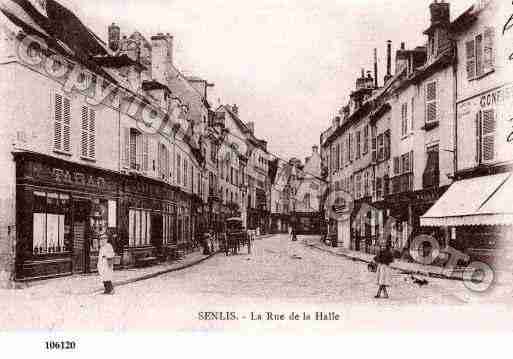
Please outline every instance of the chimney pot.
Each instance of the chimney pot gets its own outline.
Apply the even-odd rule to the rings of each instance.
[[[401,42],[401,50],[405,50],[405,42]]]

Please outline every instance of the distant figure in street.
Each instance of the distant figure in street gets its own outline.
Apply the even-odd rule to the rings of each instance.
[[[374,298],[381,298],[382,290],[386,296],[384,298],[388,299],[389,297],[387,290],[387,287],[390,286],[391,278],[391,270],[389,266],[394,260],[394,258],[389,246],[387,245],[385,249],[382,249],[374,259],[377,264],[377,268],[376,272],[377,276],[377,283],[379,287],[377,294]]]
[[[107,235],[104,234],[100,236],[100,245],[97,268],[101,279],[104,285],[104,294],[113,294],[114,292],[113,284],[112,284],[114,261],[115,254],[112,246]]]
[[[295,228],[293,226],[291,232],[291,237],[292,241],[297,241],[297,237]]]

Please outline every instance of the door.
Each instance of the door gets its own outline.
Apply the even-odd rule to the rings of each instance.
[[[90,208],[90,202],[85,200],[74,200],[73,203],[73,269],[74,273],[83,273],[87,272],[89,268],[88,247],[88,228]]]
[[[161,253],[163,245],[163,215],[160,213],[151,213],[151,245],[156,248],[158,253]]]

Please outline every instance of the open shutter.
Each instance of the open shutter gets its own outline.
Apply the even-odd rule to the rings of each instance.
[[[426,123],[434,122],[437,121],[438,112],[437,109],[437,85],[436,81],[426,84]]]
[[[411,119],[410,130],[413,134],[414,128],[414,121],[415,103],[415,99],[416,98],[412,97],[411,102]]]
[[[377,144],[376,133],[376,129],[374,126],[372,129],[371,152],[372,150],[372,162],[376,162],[377,160]]]
[[[89,111],[89,158],[94,159],[96,154],[96,143],[95,139],[96,127],[96,115],[95,110],[91,109]]]
[[[128,128],[123,128],[123,137],[122,158],[122,164],[123,168],[129,168],[130,162],[130,129]]]
[[[493,27],[486,27],[484,34],[484,48],[483,53],[484,51],[483,68],[483,73],[485,74],[490,72],[494,70],[495,61],[494,56],[494,49],[495,31]]]
[[[480,164],[481,162],[481,111],[476,112],[475,125],[475,160],[476,164]]]
[[[57,94],[56,93],[55,98],[54,111],[55,109],[54,118],[54,150],[63,150],[62,138],[63,130],[63,99],[61,95]]]
[[[143,140],[142,149],[142,169],[145,173],[146,172],[149,170],[149,139],[147,135],[143,135],[143,137],[142,142]]]
[[[63,100],[63,150],[66,152],[71,152],[71,104],[69,99],[65,98]]]
[[[84,157],[88,157],[89,153],[89,118],[88,109],[86,106],[82,106],[81,111],[81,156]]]
[[[386,160],[390,159],[390,153],[391,143],[390,132],[388,129],[384,134],[384,160]]]
[[[495,129],[496,125],[495,116],[495,111],[492,109],[483,111],[482,116],[482,158],[483,162],[492,162],[495,158]]]
[[[162,144],[158,143],[157,154],[157,163],[158,167],[157,171],[159,179],[160,177],[161,179],[164,173],[163,162],[163,157]]]
[[[476,67],[475,46],[475,42],[476,41],[472,40],[471,41],[467,41],[465,45],[466,57],[466,63],[467,79],[470,80],[476,77]]]
[[[480,34],[476,36],[475,44],[476,52],[476,76],[479,77],[483,75],[484,74],[483,67],[483,36],[484,35]]]

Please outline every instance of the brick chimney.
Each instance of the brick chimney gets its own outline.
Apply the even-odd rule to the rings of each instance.
[[[152,74],[152,79],[165,84],[168,78],[170,69],[173,63],[173,37],[169,33],[165,35],[161,33],[151,37],[152,53],[152,65],[151,70]]]
[[[375,48],[374,51],[374,87],[377,88],[378,88],[378,65],[377,52],[377,48]]]
[[[392,45],[392,41],[388,39],[387,44],[387,72],[384,78],[384,82],[386,83],[392,76],[391,71],[391,56],[392,48],[391,50]]]
[[[109,49],[113,51],[114,52],[116,52],[120,50],[120,42],[121,40],[120,27],[114,23],[112,23],[108,28],[108,43]]]

